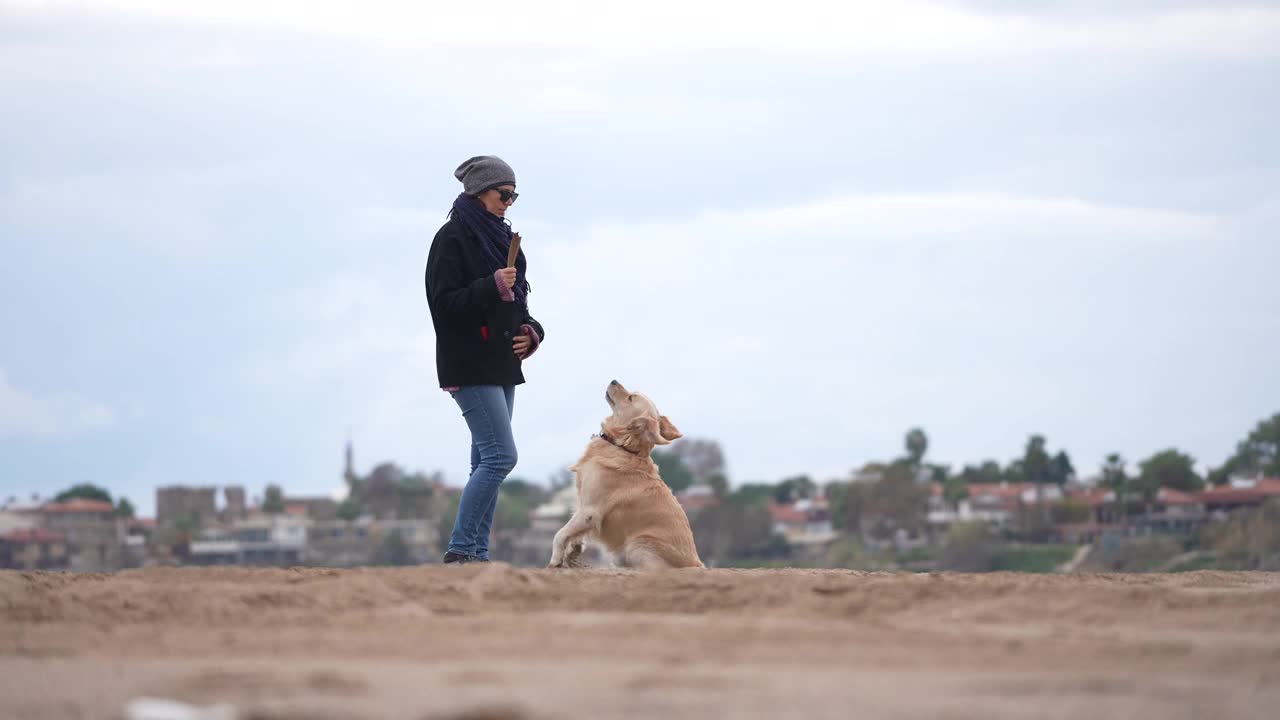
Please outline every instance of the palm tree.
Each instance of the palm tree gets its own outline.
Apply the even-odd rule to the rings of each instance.
[[[1050,471],[1050,458],[1046,450],[1046,438],[1039,434],[1030,436],[1024,453],[1023,466],[1025,477],[1035,484],[1036,502],[1040,508],[1043,522],[1046,526],[1049,520],[1048,513],[1048,508],[1044,501],[1043,484],[1047,481]]]
[[[1112,453],[1106,456],[1102,469],[1102,485],[1111,489],[1116,493],[1117,505],[1122,526],[1127,525],[1127,495],[1129,487],[1129,479],[1125,470],[1126,462],[1118,453]]]
[[[923,430],[919,428],[913,428],[906,433],[905,440],[905,445],[909,459],[913,468],[919,468],[927,451],[928,443],[927,437]]]

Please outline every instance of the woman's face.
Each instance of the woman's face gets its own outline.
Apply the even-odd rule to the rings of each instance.
[[[507,209],[515,200],[517,196],[514,190],[514,185],[507,184],[498,186],[479,194],[477,198],[488,212],[503,218]]]

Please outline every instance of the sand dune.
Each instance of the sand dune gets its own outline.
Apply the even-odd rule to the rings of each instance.
[[[0,718],[122,718],[129,700],[148,696],[201,705],[229,703],[239,718],[544,718],[680,717],[937,718],[1275,717],[1280,704],[1280,574],[1206,572],[1170,575],[891,574],[806,570],[628,572],[523,570],[498,563],[484,565],[356,570],[207,568],[155,569],[88,575],[0,572]]]

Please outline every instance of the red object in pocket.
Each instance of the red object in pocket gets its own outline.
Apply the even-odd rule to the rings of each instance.
[[[487,325],[482,325],[480,329],[480,333],[482,337],[482,340],[487,342],[489,338],[489,330]]]

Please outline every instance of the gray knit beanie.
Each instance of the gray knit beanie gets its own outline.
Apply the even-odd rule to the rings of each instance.
[[[497,156],[476,156],[467,160],[459,166],[455,172],[455,177],[463,183],[465,194],[475,196],[498,185],[510,184],[515,185],[515,177],[512,168]]]

